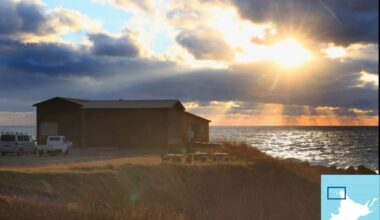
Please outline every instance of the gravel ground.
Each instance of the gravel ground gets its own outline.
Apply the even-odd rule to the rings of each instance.
[[[54,156],[49,155],[45,155],[41,157],[31,154],[18,156],[16,155],[12,155],[0,156],[0,167],[33,167],[46,165],[51,164],[64,164],[71,163],[86,162],[119,158],[126,157],[157,155],[165,152],[165,150],[159,149],[146,149],[142,150],[130,149],[106,148],[74,148],[70,150],[68,155],[59,154]]]

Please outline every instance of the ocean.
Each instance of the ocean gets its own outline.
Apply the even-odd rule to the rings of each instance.
[[[363,165],[372,169],[379,170],[379,132],[378,127],[309,127],[241,127],[219,126],[212,126],[210,129],[210,141],[215,142],[219,142],[224,140],[235,141],[244,141],[266,153],[272,156],[280,158],[292,158],[308,162],[313,165],[336,166],[340,168],[346,168],[350,166],[356,166]]]
[[[379,170],[379,132],[378,127],[282,127],[255,127],[219,126],[210,126],[210,142],[220,142],[225,140],[232,141],[244,141],[266,153],[272,156],[280,158],[292,158],[308,162],[314,165],[336,166],[340,168],[345,168],[349,166],[356,166],[363,165],[375,170]],[[16,131],[29,133],[35,135],[36,131],[35,126],[0,126],[0,131]]]

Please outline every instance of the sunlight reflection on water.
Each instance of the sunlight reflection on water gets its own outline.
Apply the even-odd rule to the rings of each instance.
[[[239,127],[217,126],[212,126],[210,129],[210,141],[215,142],[223,140],[244,141],[275,157],[284,158],[296,158],[317,165],[334,165],[338,167],[356,166],[363,165],[378,170],[379,155],[378,157],[379,150],[378,127]]]

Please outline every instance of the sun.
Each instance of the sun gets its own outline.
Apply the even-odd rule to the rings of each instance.
[[[286,39],[276,43],[270,47],[270,52],[269,59],[277,63],[283,67],[290,68],[299,66],[311,60],[312,56],[310,52],[305,48],[304,48],[302,44],[298,41],[294,39]]]

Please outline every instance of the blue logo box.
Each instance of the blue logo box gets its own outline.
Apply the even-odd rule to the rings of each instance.
[[[346,187],[344,186],[331,186],[327,187],[327,199],[330,200],[345,200],[346,198]],[[344,192],[344,196],[342,198],[340,194],[341,190],[342,191]]]

